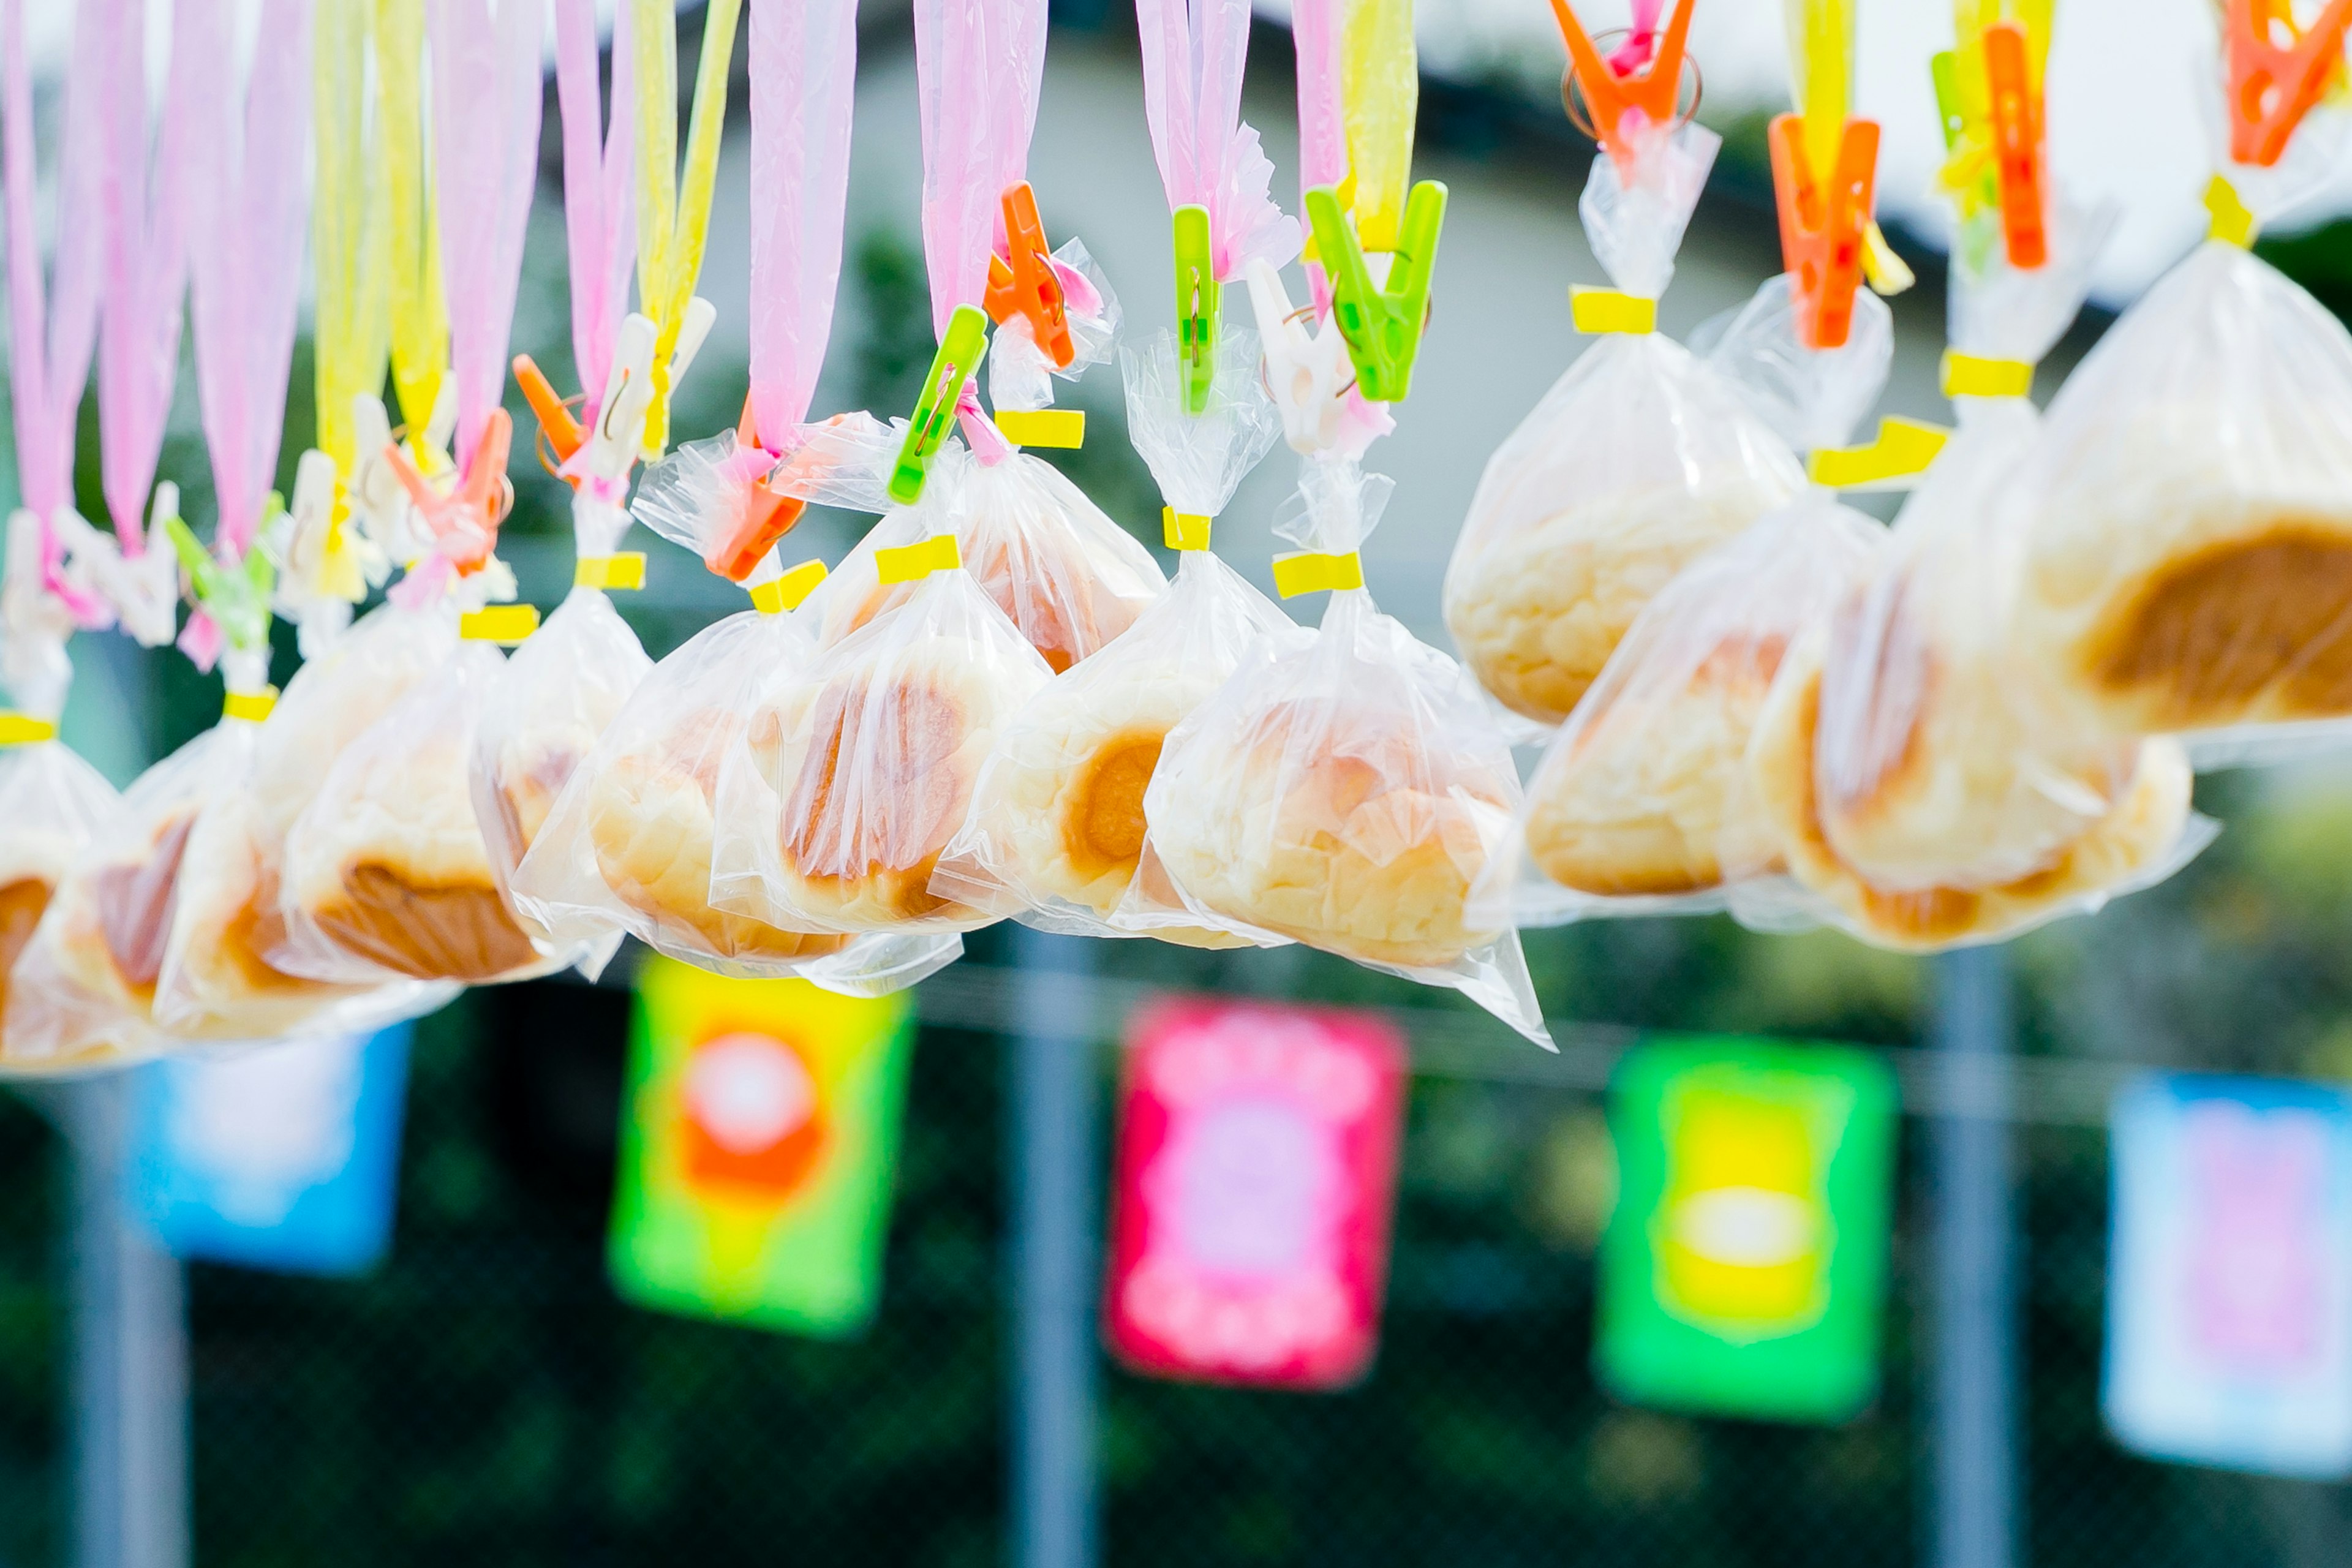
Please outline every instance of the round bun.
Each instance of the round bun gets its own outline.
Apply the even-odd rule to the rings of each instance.
[[[649,919],[670,940],[728,959],[794,959],[838,952],[850,938],[780,930],[756,919],[711,908],[709,901],[714,837],[713,801],[719,762],[740,729],[740,720],[724,709],[706,707],[689,710],[649,745],[614,756],[592,780],[587,799],[588,828],[599,873],[614,896]]]

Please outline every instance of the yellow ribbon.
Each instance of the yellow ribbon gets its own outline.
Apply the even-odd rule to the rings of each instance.
[[[1177,551],[1205,551],[1209,549],[1213,519],[1206,515],[1176,512],[1171,507],[1163,506],[1163,540],[1167,548]]]
[[[425,157],[420,65],[425,37],[424,0],[379,0],[375,32],[378,91],[378,128],[388,222],[390,361],[398,404],[414,446],[420,453],[448,359],[448,333],[433,192]]]
[[[610,555],[577,558],[575,568],[574,585],[611,591],[637,590],[644,586],[646,557],[642,552],[627,552]]]
[[[467,640],[489,642],[510,646],[521,643],[537,630],[540,619],[536,607],[527,604],[491,605],[467,613],[460,618],[460,636]]]
[[[224,700],[223,717],[259,723],[266,720],[273,710],[279,695],[278,688],[271,686],[259,692],[252,693],[227,692]]]
[[[1278,595],[1286,599],[1315,592],[1361,589],[1363,582],[1360,555],[1355,552],[1334,553],[1296,552],[1276,555],[1273,562],[1273,573]]]
[[[389,324],[386,269],[382,259],[390,219],[389,180],[372,177],[371,151],[382,153],[382,138],[372,150],[366,133],[365,86],[370,25],[368,9],[359,5],[329,5],[317,16],[314,68],[315,190],[313,210],[316,291],[314,345],[316,446],[335,461],[339,478],[352,473],[355,454],[352,399],[362,392],[380,392],[385,377]],[[339,490],[337,535],[343,510]]]
[[[775,579],[751,587],[749,592],[755,608],[766,615],[782,614],[798,608],[827,576],[827,569],[822,561],[811,560],[800,563]]]
[[[1083,409],[998,410],[993,421],[1005,438],[1016,446],[1074,449],[1083,447],[1085,413]]]
[[[1949,438],[1949,431],[1931,424],[1896,416],[1882,419],[1878,438],[1868,446],[1850,448],[1828,448],[1812,452],[1809,467],[1812,482],[1832,489],[1901,488],[1891,482],[1912,479],[1928,468]]]
[[[961,564],[956,536],[949,532],[904,546],[877,549],[873,555],[880,583],[887,585],[916,582],[934,572],[957,569]]]
[[[17,712],[0,712],[0,746],[20,745],[52,741],[57,737],[58,730],[55,722]]]
[[[1946,396],[2021,397],[2030,395],[2034,369],[2031,362],[1975,356],[1948,349],[1943,355],[1940,373],[1941,389]]]
[[[2251,247],[2258,227],[2258,220],[2226,178],[2217,173],[2209,184],[2203,200],[2210,216],[2209,237],[2241,247]]]
[[[1339,195],[1353,218],[1360,245],[1367,252],[1394,251],[1409,185],[1418,94],[1418,70],[1412,0],[1353,0],[1339,6],[1340,98],[1349,159],[1349,177]]]
[[[1574,286],[1570,289],[1572,317],[1575,329],[1582,334],[1649,334],[1655,331],[1656,300],[1612,289]]]
[[[667,446],[671,361],[698,277],[708,231],[733,47],[742,0],[711,0],[706,8],[682,183],[677,163],[677,29],[674,0],[628,0],[635,5],[632,28],[636,58],[638,278],[640,300],[657,329],[651,369],[652,399],[646,419],[642,450],[646,461],[658,458]]]

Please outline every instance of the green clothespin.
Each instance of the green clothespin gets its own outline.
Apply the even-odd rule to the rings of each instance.
[[[1355,235],[1347,223],[1332,186],[1318,186],[1305,195],[1318,258],[1330,276],[1333,319],[1356,369],[1360,392],[1368,401],[1394,404],[1406,396],[1427,310],[1431,278],[1448,193],[1442,182],[1422,181],[1409,193],[1386,284],[1374,287]]]
[[[987,316],[979,307],[967,304],[957,307],[927,375],[924,390],[917,404],[887,489],[892,500],[905,506],[919,501],[927,482],[929,467],[954,422],[956,406],[963,385],[977,367],[986,347]]]
[[[252,648],[267,646],[271,618],[269,605],[275,577],[274,566],[257,542],[236,563],[221,563],[205,549],[184,520],[175,513],[163,520],[164,532],[190,578],[194,603],[218,626],[231,647]],[[272,490],[267,498],[262,527],[284,510],[282,496]]]
[[[1185,412],[1197,416],[1205,410],[1214,378],[1220,324],[1220,287],[1213,272],[1209,212],[1203,205],[1186,204],[1172,213],[1180,361]]]

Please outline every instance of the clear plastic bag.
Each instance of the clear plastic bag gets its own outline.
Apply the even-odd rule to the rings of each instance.
[[[992,923],[998,915],[932,894],[929,886],[939,856],[965,819],[978,774],[1002,727],[1052,678],[1045,662],[968,571],[949,568],[901,586],[909,595],[800,665],[762,682],[719,777],[711,901],[715,906],[793,927],[842,932],[960,931]],[[830,603],[807,605],[830,630],[843,602],[829,580]],[[936,503],[929,497],[905,515],[919,521]]]
[[[1167,505],[1177,513],[1214,519],[1230,501],[1240,482],[1260,462],[1282,434],[1280,415],[1260,384],[1260,342],[1255,331],[1230,326],[1220,334],[1213,377],[1202,412],[1186,412],[1175,335],[1165,329],[1154,334],[1142,348],[1122,347],[1120,357],[1130,440],[1153,474]]]
[[[1549,725],[1565,719],[1643,606],[1685,563],[1800,493],[1805,479],[1793,454],[1710,366],[1661,334],[1612,332],[1587,349],[1487,460],[1449,565],[1443,595],[1445,623],[1479,683],[1511,711]],[[1628,181],[1610,154],[1597,155],[1580,208],[1596,254],[1623,291],[1654,300],[1672,275],[1672,257],[1717,144],[1700,126],[1685,125],[1652,144]]]
[[[1780,873],[1779,844],[1748,787],[1747,750],[1757,715],[1790,643],[1828,614],[1865,570],[1884,529],[1816,489],[1698,558],[1647,604],[1596,681],[1549,744],[1528,783],[1506,851],[1496,856],[1473,900],[1473,915],[1492,923],[1549,924],[1598,916],[1691,911],[1725,907],[1727,887]]]
[[[828,579],[820,644],[831,647],[915,597],[922,583],[881,584],[875,552],[913,543],[951,526],[965,573],[1013,622],[1055,672],[1066,669],[1122,633],[1162,591],[1166,580],[1150,552],[1110,520],[1055,468],[1030,455],[1015,451],[993,465],[980,461],[961,446],[950,442],[939,452],[922,502],[887,512]]]
[[[1273,603],[1208,551],[1186,551],[1169,591],[1109,647],[1047,684],[1006,724],[974,787],[971,813],[931,878],[931,893],[978,909],[1018,917],[1043,929],[1096,936],[1142,934],[1112,920],[1129,894],[1145,837],[1144,796],[1169,732],[1221,687],[1260,638],[1295,634],[1295,626]],[[1251,939],[1173,922],[1143,928],[1162,940],[1200,947],[1249,946]]]
[[[2015,626],[2021,647],[2072,700],[2078,721],[2117,735],[2217,731],[2352,717],[2352,450],[2341,435],[2352,415],[2352,335],[2303,289],[2247,251],[2218,241],[2205,243],[2141,297],[2075,370],[2051,406],[2042,438],[2023,467],[2028,524]]]
[[[75,862],[106,822],[119,812],[120,795],[105,779],[64,744],[53,740],[10,747],[0,754],[0,1009],[5,1009],[14,973],[43,916]],[[0,1073],[16,1065],[18,1049],[9,1037],[0,1037]]]

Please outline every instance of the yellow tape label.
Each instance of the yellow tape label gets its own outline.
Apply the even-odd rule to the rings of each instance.
[[[2209,237],[2241,247],[2249,247],[2252,244],[2258,226],[2258,220],[2226,178],[2217,174],[2210,182],[2202,199],[2210,216]]]
[[[827,569],[822,561],[811,560],[800,563],[775,579],[751,587],[749,591],[755,608],[766,615],[783,614],[798,608],[827,576]]]
[[[1210,547],[1213,517],[1198,514],[1178,513],[1171,507],[1163,506],[1163,540],[1167,548],[1178,551],[1207,551]]]
[[[2034,366],[2030,362],[1979,357],[1947,349],[1941,363],[1941,389],[1946,396],[2023,397],[2031,393]]]
[[[631,552],[604,556],[581,557],[576,561],[574,584],[610,591],[640,590],[644,585],[646,558],[643,552]]]
[[[524,641],[538,629],[540,619],[538,609],[531,605],[499,605],[467,613],[460,618],[460,636],[467,640],[490,642],[513,647]]]
[[[1616,333],[1640,335],[1655,331],[1656,300],[1615,290],[1577,286],[1570,288],[1573,324],[1579,332],[1589,334]]]
[[[1810,469],[1813,482],[1834,489],[1906,489],[1931,466],[1949,437],[1949,431],[1931,424],[1891,416],[1882,420],[1878,438],[1864,447],[1819,449],[1811,456]]]
[[[1085,429],[1085,412],[1080,409],[1042,409],[1038,410],[999,410],[993,418],[1000,433],[1015,446],[1068,449],[1082,447]]]
[[[874,557],[880,583],[887,585],[916,582],[937,571],[954,570],[961,565],[956,537],[950,532],[901,547],[877,549]]]
[[[58,731],[56,722],[17,712],[0,712],[0,746],[37,743],[56,739]]]
[[[1355,551],[1340,554],[1298,552],[1276,555],[1272,565],[1277,595],[1286,599],[1315,592],[1360,589],[1364,586],[1360,556]]]
[[[266,720],[273,710],[279,695],[278,689],[273,686],[255,693],[228,692],[224,700],[223,716],[257,723]]]

